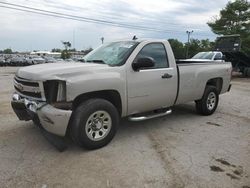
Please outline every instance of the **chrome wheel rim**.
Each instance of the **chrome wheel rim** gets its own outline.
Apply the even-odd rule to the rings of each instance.
[[[212,93],[209,93],[207,100],[207,107],[209,110],[213,110],[215,106],[216,102],[216,96],[214,92],[210,92]]]
[[[104,111],[97,111],[91,114],[86,122],[85,131],[89,139],[90,139],[93,141],[98,141],[103,139],[107,136],[111,129],[112,125],[112,121],[111,117],[108,112]]]

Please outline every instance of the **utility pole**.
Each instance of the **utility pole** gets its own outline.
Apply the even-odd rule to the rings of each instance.
[[[101,37],[102,45],[104,42],[104,37]]]
[[[190,43],[190,35],[195,31],[191,30],[193,31],[186,31],[186,32],[188,35],[188,40],[186,52],[186,58],[188,58],[188,55]]]

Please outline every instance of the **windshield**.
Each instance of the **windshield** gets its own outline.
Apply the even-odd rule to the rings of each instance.
[[[212,60],[213,56],[214,56],[214,52],[201,52],[192,57],[192,59],[207,59]]]
[[[134,49],[137,46],[138,42],[132,41],[124,41],[120,42],[114,42],[106,44],[105,44],[94,50],[88,54],[84,57],[85,62],[100,63],[102,63],[107,64],[112,66],[116,66],[124,64],[126,60],[131,53]]]

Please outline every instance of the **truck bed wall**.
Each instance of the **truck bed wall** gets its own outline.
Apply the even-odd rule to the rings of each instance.
[[[208,63],[188,63],[178,64],[177,66],[179,70],[179,92],[178,97],[176,103],[177,104],[183,103],[196,100],[201,99],[205,89],[208,80],[215,78],[222,78],[223,81],[222,86],[221,94],[226,92],[230,83],[231,77],[231,63],[226,62],[222,63],[214,62],[216,63],[210,62]]]

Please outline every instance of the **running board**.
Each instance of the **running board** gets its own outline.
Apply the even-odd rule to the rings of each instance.
[[[131,121],[142,121],[154,118],[160,117],[171,114],[172,112],[171,108],[170,110],[169,108],[168,110],[162,113],[153,114],[151,115],[137,116],[130,116],[128,119]]]

